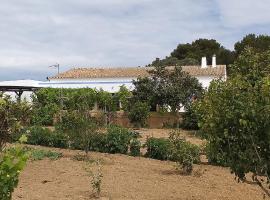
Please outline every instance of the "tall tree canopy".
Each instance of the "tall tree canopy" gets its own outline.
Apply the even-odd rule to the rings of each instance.
[[[243,52],[245,48],[249,47],[253,48],[254,51],[259,53],[264,52],[268,50],[270,50],[270,36],[266,35],[258,35],[258,36],[254,34],[250,34],[246,36],[242,39],[242,40],[236,43],[235,44],[234,49],[235,47],[235,54],[238,56]]]
[[[179,44],[175,50],[171,53],[171,55],[161,60],[157,58],[155,61],[153,61],[151,65],[156,66],[167,66],[171,65],[175,66],[192,65],[196,65],[200,64],[201,60],[202,57],[206,56],[208,64],[212,64],[212,56],[215,54],[217,57],[217,64],[224,64],[228,65],[233,63],[235,58],[234,53],[224,47],[219,43],[215,40],[211,39],[199,39],[191,43],[181,44]]]
[[[198,102],[197,109],[197,113],[199,117],[199,124],[202,134],[209,141],[208,150],[208,158],[210,162],[221,163],[225,164],[231,168],[231,170],[240,180],[245,181],[249,172],[253,173],[253,180],[262,187],[264,183],[261,182],[260,176],[265,176],[269,187],[270,175],[270,81],[269,73],[270,69],[270,59],[269,52],[258,53],[253,48],[245,48],[238,58],[233,67],[235,72],[227,81],[217,80],[212,82],[209,89],[202,100]],[[270,192],[266,193],[270,196]]]
[[[179,110],[182,106],[186,105],[190,102],[192,97],[196,96],[200,96],[203,90],[201,85],[195,77],[191,77],[188,73],[184,72],[180,66],[169,69],[161,66],[162,67],[155,67],[155,69],[150,72],[151,76],[146,78],[140,78],[133,82],[135,86],[133,93],[133,99],[136,101],[140,101],[149,103],[152,107],[158,105],[162,107],[166,106],[170,106],[171,110],[175,111]]]

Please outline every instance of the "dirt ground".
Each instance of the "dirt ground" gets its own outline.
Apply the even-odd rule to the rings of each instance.
[[[57,149],[52,150],[63,152],[63,157],[54,161],[47,159],[39,161],[29,161],[23,172],[21,173],[19,185],[13,195],[13,200],[80,200],[93,199],[93,193],[91,183],[92,178],[86,170],[91,170],[94,174],[98,170],[94,161],[99,160],[101,164],[101,170],[103,174],[100,199],[105,200],[203,200],[227,200],[231,199],[240,200],[250,200],[263,199],[263,193],[258,186],[244,183],[238,183],[234,179],[234,177],[227,168],[205,165],[195,165],[193,174],[188,176],[180,174],[175,168],[173,162],[155,160],[139,157],[133,157],[124,155],[97,153],[90,153],[89,156],[92,162],[88,163],[81,161],[75,160],[74,156],[84,153],[80,151]],[[142,130],[146,132],[145,135],[153,133],[157,137],[159,133],[161,137],[167,134],[154,130],[148,131]],[[194,137],[194,141],[198,140]]]
[[[144,142],[146,141],[147,137],[164,138],[166,138],[168,137],[170,132],[174,130],[171,129],[140,129],[135,131],[139,132],[141,136],[142,136],[141,141]],[[195,137],[192,131],[189,131],[181,130],[181,135],[188,141],[194,144],[199,145],[201,145],[205,142],[197,137]]]

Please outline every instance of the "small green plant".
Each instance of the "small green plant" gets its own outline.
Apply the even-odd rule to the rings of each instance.
[[[97,170],[96,172],[92,172],[91,174],[92,178],[91,183],[93,190],[95,193],[97,197],[99,197],[101,192],[101,187],[103,175],[101,169],[101,165],[99,161],[96,162],[97,166]]]
[[[45,158],[49,158],[51,160],[56,160],[62,157],[62,153],[52,151],[48,150],[36,149],[29,149],[28,151],[30,152],[30,156],[31,160],[35,161],[38,160],[43,160]]]
[[[143,102],[138,102],[140,101],[136,102],[132,105],[128,114],[128,117],[131,123],[135,125],[134,126],[138,128],[139,127],[144,127],[146,125],[146,121],[149,115],[150,108],[148,104]]]
[[[191,174],[193,169],[193,164],[195,163],[199,163],[200,161],[200,156],[199,158],[200,153],[200,149],[198,146],[186,141],[181,135],[181,131],[172,131],[169,136],[169,140],[172,145],[171,160],[176,161],[178,168],[177,166],[178,170],[180,168],[184,174]]]
[[[171,156],[171,151],[172,145],[168,139],[164,138],[156,138],[150,137],[150,139],[149,137],[144,145],[147,149],[147,151],[145,155],[147,157],[160,160],[169,160]]]
[[[122,127],[116,126],[109,126],[107,130],[107,137],[106,148],[106,152],[111,153],[116,153],[127,154],[128,152],[130,141],[132,138],[132,137],[128,129]]]
[[[72,144],[70,144],[76,148],[78,148],[83,149],[87,155],[90,149],[90,145],[94,136],[96,135],[98,131],[98,127],[96,121],[90,116],[89,112],[85,110],[80,110],[82,111],[73,111],[66,113],[63,117],[62,115],[62,120],[58,125],[58,129],[68,135],[70,140]]]
[[[130,155],[133,156],[140,156],[140,154],[141,142],[137,139],[132,139],[130,143]]]
[[[2,152],[0,152],[0,199],[3,200],[11,200],[13,191],[17,187],[19,180],[19,175],[21,171],[24,167],[27,161],[28,157],[28,153],[24,151],[22,146],[18,144],[15,145],[17,146],[9,148]],[[23,142],[26,140],[26,137],[22,137],[20,141]]]

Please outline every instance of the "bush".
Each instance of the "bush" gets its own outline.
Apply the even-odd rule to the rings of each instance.
[[[200,103],[197,111],[200,116],[199,121],[200,128],[209,143],[209,153],[211,162],[224,163],[229,166],[231,170],[239,180],[244,181],[246,178],[246,174],[251,172],[253,175],[253,180],[262,186],[257,176],[263,176],[270,181],[270,158],[269,154],[270,150],[270,134],[269,130],[270,124],[270,79],[269,75],[270,67],[270,59],[269,52],[258,54],[250,49],[247,49],[237,60],[234,65],[236,73],[226,81],[218,80],[212,82],[208,91]]]
[[[62,116],[62,120],[61,121],[58,125],[58,129],[67,134],[71,143],[71,146],[76,148],[83,149],[87,155],[90,149],[90,145],[93,138],[97,133],[98,131],[97,132],[98,127],[96,121],[91,117],[87,111],[80,111],[78,112],[72,111],[66,113]]]
[[[117,126],[109,126],[107,130],[107,135],[106,152],[111,153],[116,153],[127,154],[128,152],[130,141],[132,138],[130,133],[128,129]]]
[[[195,102],[190,105],[185,107],[185,109],[186,111],[182,114],[183,120],[181,124],[181,128],[188,130],[197,130],[199,129],[198,124],[198,118],[195,111],[196,104]]]
[[[195,164],[200,162],[200,156],[199,158],[200,153],[200,149],[197,145],[191,144],[192,143],[186,141],[185,139],[181,137],[181,133],[178,131],[174,131],[170,133],[169,139],[172,144],[173,147],[172,150],[171,160],[176,161],[177,163],[181,168],[185,174],[189,174],[192,172],[193,168],[193,164],[195,163]]]
[[[28,156],[26,152],[21,147],[17,146],[16,147],[8,149],[4,152],[0,152],[0,199],[3,200],[11,200],[12,196],[12,193],[17,186],[18,184],[19,179],[19,175],[21,171],[24,167],[28,158]]]
[[[194,162],[195,163],[199,163],[200,161],[200,148],[196,145],[192,144],[181,137],[180,132],[176,131],[175,132],[171,132],[170,135],[169,139],[163,138],[148,138],[145,145],[147,148],[147,152],[144,156],[160,160],[169,160],[177,162],[184,172],[188,174],[192,172]]]
[[[12,138],[13,142],[16,142],[24,133],[28,138],[27,143],[33,145],[37,145],[53,147],[60,148],[66,148],[68,145],[68,141],[67,136],[62,133],[59,131],[51,131],[50,129],[41,127],[42,126],[33,126],[31,127],[22,129],[20,132],[16,132],[13,136]]]
[[[146,125],[146,121],[149,115],[150,108],[148,104],[146,103],[141,102],[137,101],[139,102],[135,102],[135,104],[131,106],[130,110],[128,114],[128,117],[131,123],[134,124],[135,127],[144,127]]]
[[[148,138],[144,146],[147,148],[147,151],[145,155],[147,157],[160,160],[169,160],[171,156],[171,152],[172,146],[171,142],[167,139],[163,138],[155,138],[152,137]]]
[[[140,154],[141,142],[137,139],[132,139],[130,143],[130,155],[133,156],[140,156]]]
[[[28,152],[30,152],[30,156],[31,160],[35,161],[38,160],[43,160],[44,158],[48,158],[52,160],[56,160],[60,158],[61,156],[62,158],[62,153],[52,151],[48,150],[36,149],[27,149]]]
[[[90,143],[89,148],[90,151],[94,151],[106,153],[107,151],[106,144],[107,146],[107,134],[98,132],[96,133],[92,136]]]

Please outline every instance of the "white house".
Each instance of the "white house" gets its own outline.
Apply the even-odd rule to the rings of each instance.
[[[150,75],[148,71],[154,68],[150,67],[130,67],[108,68],[107,67],[101,68],[83,68],[74,68],[62,73],[60,73],[55,76],[48,78],[48,81],[23,80],[11,81],[6,81],[0,82],[0,90],[2,91],[9,92],[9,94],[16,92],[17,95],[21,97],[25,97],[29,99],[31,93],[36,90],[40,88],[91,88],[102,89],[108,92],[113,93],[117,92],[122,85],[131,90],[135,87],[131,82],[139,77],[146,77]],[[208,88],[211,81],[215,79],[220,78],[226,79],[226,65],[216,65],[216,57],[213,55],[212,66],[207,65],[205,56],[202,58],[202,62],[201,66],[182,66],[182,70],[197,78],[204,88]],[[172,66],[167,68],[173,68]]]
[[[109,92],[113,93],[117,92],[122,85],[131,90],[134,88],[132,81],[140,77],[145,77],[149,76],[149,70],[154,69],[151,67],[131,67],[109,68],[103,67],[105,68],[74,68],[72,69],[49,78],[49,81],[45,82],[40,82],[39,85],[43,87],[62,88],[91,88],[102,89]],[[220,65],[206,66],[206,58],[202,66],[182,66],[183,71],[188,72],[192,76],[197,78],[204,88],[208,88],[208,87],[213,79],[222,78],[226,79],[226,65]],[[173,68],[172,66],[167,68]]]

